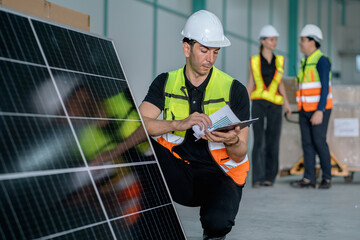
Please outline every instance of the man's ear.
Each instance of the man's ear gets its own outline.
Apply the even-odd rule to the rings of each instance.
[[[183,50],[185,57],[189,57],[190,55],[191,47],[189,43],[185,42],[183,44]]]

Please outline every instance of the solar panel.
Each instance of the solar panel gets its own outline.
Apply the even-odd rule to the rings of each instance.
[[[130,90],[112,41],[108,39],[45,21],[0,7],[0,214],[1,218],[0,239],[160,239],[186,239],[163,177],[145,132]]]

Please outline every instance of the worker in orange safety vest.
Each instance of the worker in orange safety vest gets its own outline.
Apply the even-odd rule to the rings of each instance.
[[[331,62],[320,50],[320,44],[323,37],[321,29],[317,26],[312,24],[307,24],[302,30],[300,36],[301,38],[300,43],[301,51],[306,55],[302,62],[297,78],[298,89],[296,95],[297,102],[299,110],[299,119],[304,160],[304,175],[302,180],[291,182],[291,186],[297,188],[316,188],[316,179],[315,166],[316,162],[315,155],[319,155],[322,172],[322,180],[319,185],[319,189],[327,189],[331,187],[331,160],[329,148],[326,139],[328,124],[333,103],[331,88]]]

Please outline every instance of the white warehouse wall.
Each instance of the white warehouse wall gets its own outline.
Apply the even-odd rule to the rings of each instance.
[[[153,33],[154,25],[152,20],[154,15],[152,6],[144,4],[138,1],[129,1],[131,0],[121,1],[111,0],[109,2],[108,23],[108,37],[114,40],[116,48],[126,76],[128,80],[137,103],[140,104],[147,90],[146,87],[151,83],[152,77],[153,47]]]
[[[156,3],[159,7],[155,9],[153,0],[108,0],[108,37],[114,40],[121,62],[137,103],[141,103],[154,76],[163,72],[182,67],[185,61],[182,50],[180,33],[187,17],[192,13],[192,0],[157,0]],[[216,66],[246,85],[248,73],[248,62],[251,55],[258,53],[258,33],[261,27],[266,24],[272,24],[276,27],[280,34],[277,53],[285,56],[285,75],[288,75],[289,13],[289,0],[206,0],[206,9],[215,13],[224,24],[224,28],[233,46],[221,50],[217,61]],[[340,78],[334,78],[333,84],[360,84],[360,73],[355,70],[355,55],[360,52],[360,1],[350,0],[344,0],[345,11],[342,7],[342,1],[334,0],[298,0],[298,10],[297,31],[299,35],[303,26],[308,23],[319,24],[324,34],[324,40],[321,48],[323,52],[331,57],[333,71],[340,73]],[[102,35],[104,34],[104,0],[48,0],[61,5],[91,15],[91,32]],[[303,56],[299,49],[297,37],[297,60],[294,68],[298,69]],[[329,16],[329,3],[332,10]],[[320,11],[321,17],[317,17]]]

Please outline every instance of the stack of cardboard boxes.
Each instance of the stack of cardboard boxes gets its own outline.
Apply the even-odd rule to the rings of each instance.
[[[70,26],[88,31],[90,30],[90,16],[86,14],[66,8],[56,4],[49,2],[45,0],[0,0],[0,5],[20,11],[26,13],[30,14],[50,20],[63,24]]]

